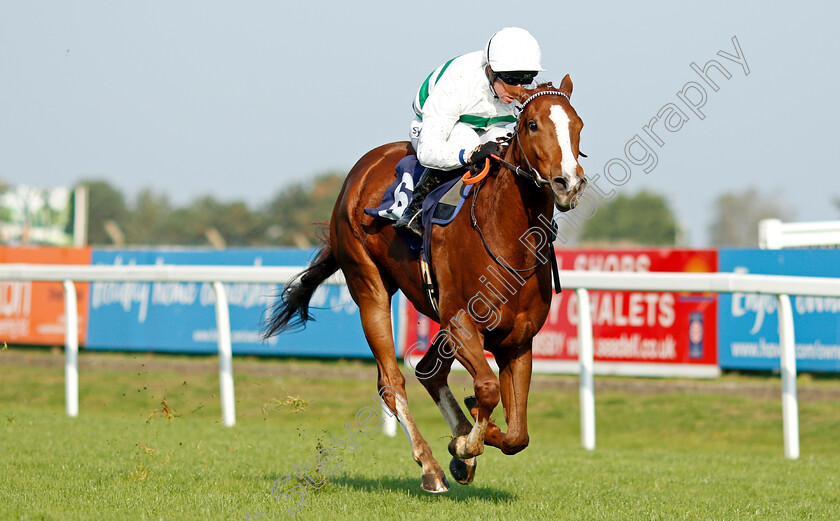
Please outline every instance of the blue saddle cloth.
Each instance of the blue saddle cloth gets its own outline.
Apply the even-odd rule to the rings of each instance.
[[[424,237],[422,241],[414,238],[406,239],[410,248],[414,251],[421,251],[424,258],[428,261],[428,255],[432,225],[445,226],[452,222],[459,212],[472,187],[460,182],[461,170],[453,171],[452,178],[447,180],[428,194],[424,200],[422,218],[424,229]],[[378,207],[363,210],[376,219],[395,221],[402,215],[410,201],[414,188],[425,170],[414,155],[408,155],[396,165],[395,180],[386,190]]]

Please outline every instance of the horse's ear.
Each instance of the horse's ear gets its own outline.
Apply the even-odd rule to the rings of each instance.
[[[573,84],[571,79],[568,73],[563,79],[560,86],[559,90],[564,93],[570,98],[572,93],[573,88]]]

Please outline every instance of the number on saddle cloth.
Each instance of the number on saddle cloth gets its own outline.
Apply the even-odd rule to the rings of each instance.
[[[414,188],[422,175],[425,169],[419,162],[415,155],[408,155],[396,165],[396,179],[386,190],[379,206],[374,209],[365,209],[365,213],[374,217],[387,220],[398,220],[402,215],[410,202]]]
[[[409,155],[402,159],[396,166],[395,181],[385,190],[380,205],[373,209],[365,209],[365,213],[375,218],[386,220],[398,220],[403,214],[412,198],[413,190],[425,170],[414,155]],[[444,226],[450,223],[458,213],[471,187],[463,185],[460,180],[460,171],[453,171],[451,179],[445,181],[428,195],[423,203],[424,225],[428,227],[427,220],[434,224]]]

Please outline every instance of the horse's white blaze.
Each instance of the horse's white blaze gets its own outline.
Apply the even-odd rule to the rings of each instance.
[[[570,182],[569,190],[573,188],[578,184],[577,171],[577,162],[572,151],[570,131],[570,121],[568,116],[562,106],[558,104],[551,107],[549,116],[554,124],[558,141],[562,154],[561,170]]]

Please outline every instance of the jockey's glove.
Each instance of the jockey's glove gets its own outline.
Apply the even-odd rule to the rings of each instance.
[[[490,141],[480,145],[471,151],[465,164],[473,164],[480,163],[492,155],[499,155],[501,152],[501,146],[499,143]]]

